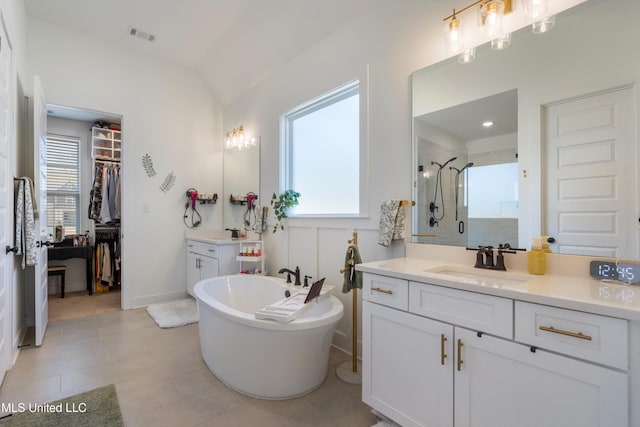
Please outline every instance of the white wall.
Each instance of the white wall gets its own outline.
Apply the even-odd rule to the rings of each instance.
[[[123,258],[122,268],[123,308],[130,308],[183,296],[186,290],[186,263],[183,218],[186,188],[195,187],[204,192],[222,192],[222,111],[210,91],[192,70],[145,58],[136,53],[36,20],[30,20],[28,34],[29,74],[40,76],[49,103],[105,112],[123,116],[122,212]],[[222,228],[222,208],[216,205],[202,205],[203,227]],[[146,175],[141,162],[142,156],[148,153],[152,157],[157,175],[151,178]],[[174,188],[165,193],[158,188],[170,171],[177,177]],[[143,213],[143,204],[150,205],[150,213]]]
[[[267,195],[278,191],[279,133],[279,116],[287,110],[356,78],[361,78],[361,93],[365,92],[368,98],[368,122],[366,127],[370,162],[368,205],[368,217],[359,219],[288,219],[286,231],[273,234],[269,231],[263,235],[267,246],[269,273],[276,275],[278,268],[300,266],[303,274],[311,275],[315,278],[326,277],[326,285],[338,286],[337,293],[345,305],[345,314],[338,327],[334,343],[351,352],[351,294],[341,294],[342,277],[339,271],[343,266],[345,250],[354,230],[359,232],[359,247],[364,261],[404,256],[403,242],[385,248],[377,244],[380,205],[383,200],[393,198],[411,199],[411,142],[410,73],[425,64],[425,57],[435,60],[438,52],[425,49],[425,39],[420,30],[429,14],[427,2],[407,0],[399,7],[396,1],[381,1],[379,5],[303,53],[281,69],[271,78],[227,106],[224,112],[225,130],[240,122],[261,138],[260,192]],[[328,174],[332,165],[327,165]]]

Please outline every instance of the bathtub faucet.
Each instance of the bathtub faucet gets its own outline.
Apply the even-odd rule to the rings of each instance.
[[[289,269],[285,268],[281,268],[278,272],[280,274],[287,273],[287,283],[291,283],[291,274],[293,274],[295,278],[295,282],[294,284],[295,286],[299,286],[301,285],[300,276],[300,269],[297,265],[294,272]]]

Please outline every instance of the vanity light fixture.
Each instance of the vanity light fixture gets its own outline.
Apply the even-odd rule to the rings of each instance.
[[[257,137],[249,137],[245,135],[243,125],[226,132],[225,141],[225,146],[227,149],[236,148],[241,149],[257,145]]]
[[[473,61],[475,58],[475,48],[466,48],[464,44],[464,29],[458,17],[458,15],[480,4],[479,14],[480,25],[483,33],[493,38],[499,38],[504,36],[502,21],[504,15],[512,11],[511,0],[479,0],[459,10],[453,9],[453,13],[443,19],[445,23],[444,31],[447,50],[450,55],[458,55],[459,62],[466,63]],[[510,37],[508,42],[503,42],[501,46],[506,47],[510,41]]]
[[[504,31],[503,24],[504,16],[512,12],[512,0],[479,0],[459,10],[453,9],[453,13],[442,20],[445,22],[444,33],[447,50],[450,55],[458,55],[459,63],[470,63],[475,57],[475,49],[466,47],[464,41],[464,30],[458,15],[474,7],[479,5],[478,15],[480,28],[484,35],[490,37],[492,49],[499,50],[509,47],[511,43],[511,34]],[[548,0],[522,0],[524,16],[527,21],[532,23],[532,32],[537,33],[543,33],[552,29],[555,24],[555,15],[549,15]]]
[[[492,121],[486,121],[482,123],[482,126],[486,128],[492,127],[494,124],[494,122]]]

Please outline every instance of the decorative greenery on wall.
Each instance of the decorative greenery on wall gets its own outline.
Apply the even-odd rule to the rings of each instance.
[[[157,173],[153,165],[153,161],[150,155],[147,153],[142,156],[142,165],[148,177],[153,178]],[[173,171],[167,175],[162,183],[159,187],[161,191],[165,193],[169,191],[174,185],[176,180],[176,176]]]
[[[153,162],[150,155],[147,152],[142,158],[142,164],[148,177],[152,177],[156,175],[157,174],[153,166]]]
[[[165,178],[163,182],[160,186],[161,191],[165,192],[165,193],[169,191],[173,186],[175,183],[176,177],[174,173],[170,172]]]

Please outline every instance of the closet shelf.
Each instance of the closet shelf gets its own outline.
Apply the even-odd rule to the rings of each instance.
[[[96,160],[121,162],[121,132],[117,130],[109,129],[98,127],[92,127],[92,158]]]

